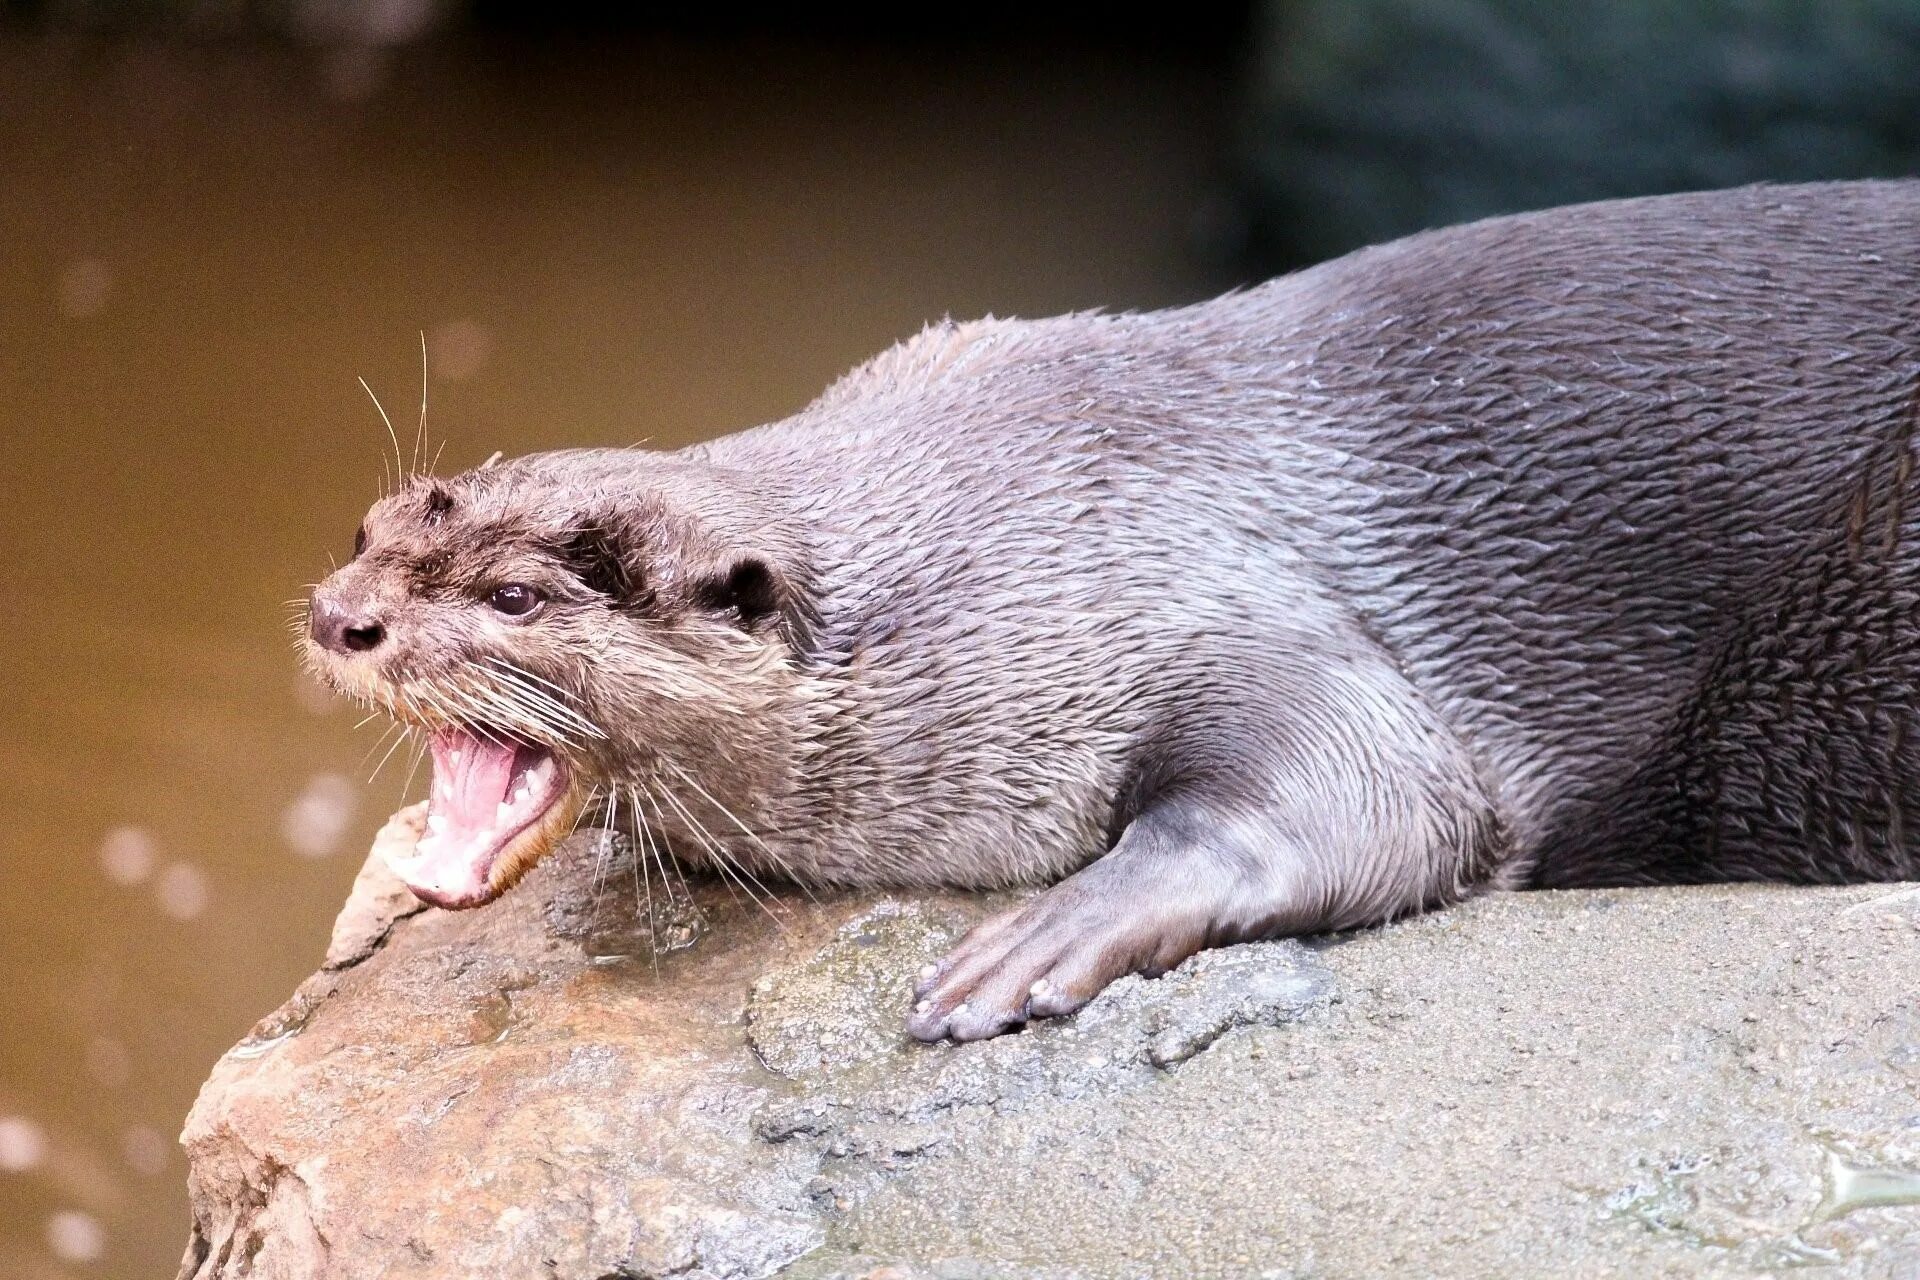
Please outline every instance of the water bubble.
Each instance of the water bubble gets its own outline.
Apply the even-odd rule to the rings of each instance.
[[[283,813],[281,827],[283,838],[295,853],[308,858],[327,857],[337,852],[354,818],[358,803],[357,789],[349,779],[336,773],[316,774]]]
[[[164,1135],[152,1127],[137,1126],[127,1130],[123,1137],[123,1156],[128,1166],[138,1174],[151,1177],[164,1173],[168,1164],[172,1147]]]
[[[100,1036],[91,1039],[85,1054],[86,1067],[90,1075],[105,1088],[122,1088],[130,1079],[131,1071],[130,1055],[124,1043],[112,1037]]]
[[[97,314],[104,308],[112,286],[112,273],[104,263],[96,259],[83,259],[70,264],[60,277],[58,288],[58,305],[62,313],[72,318],[86,318]]]
[[[466,381],[479,373],[494,351],[495,343],[488,329],[472,319],[460,319],[439,326],[428,333],[429,369],[434,379],[452,382]]]
[[[74,1209],[54,1213],[47,1221],[46,1237],[49,1248],[59,1260],[74,1263],[89,1263],[98,1261],[105,1254],[106,1238],[104,1229],[96,1217]]]
[[[103,872],[115,883],[127,887],[139,884],[151,874],[157,858],[157,844],[150,833],[138,827],[124,826],[108,832],[100,845],[99,860]]]
[[[179,920],[189,920],[201,915],[209,903],[210,891],[206,877],[198,868],[186,863],[174,863],[161,872],[155,884],[155,895],[161,910],[167,915]]]
[[[0,1116],[0,1171],[18,1173],[32,1170],[45,1159],[48,1144],[44,1130],[36,1122],[21,1116]]]

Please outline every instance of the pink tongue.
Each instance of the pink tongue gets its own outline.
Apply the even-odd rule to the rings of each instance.
[[[480,834],[492,827],[500,804],[507,794],[517,753],[516,746],[485,739],[459,727],[437,731],[432,738],[433,775],[430,812],[445,819],[445,834],[455,840]]]

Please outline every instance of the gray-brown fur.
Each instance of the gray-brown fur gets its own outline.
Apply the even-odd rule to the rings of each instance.
[[[452,501],[430,514],[425,481],[377,508],[347,586],[427,628],[387,671],[494,649],[563,690],[608,738],[579,748],[588,773],[656,798],[641,813],[686,861],[708,860],[708,840],[756,871],[832,884],[1062,884],[971,935],[922,985],[913,1032],[969,1038],[1077,1007],[1113,977],[1235,938],[1362,925],[1458,898],[1479,886],[1738,878],[1857,879],[1916,875],[1912,737],[1919,658],[1911,448],[1920,370],[1920,181],[1752,189],[1571,208],[1422,235],[1188,309],[937,326],[859,368],[790,420],[671,454],[621,450],[539,454],[434,483]],[[483,617],[473,593],[505,574],[549,580],[568,605],[522,627]],[[328,668],[337,680],[377,692],[380,677]]]

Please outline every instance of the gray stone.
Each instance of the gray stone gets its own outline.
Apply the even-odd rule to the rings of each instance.
[[[1253,944],[1203,953],[1163,978],[1122,980],[1078,1016],[980,1044],[919,1046],[900,1030],[915,972],[1004,897],[731,895],[720,885],[635,884],[630,850],[589,833],[492,908],[460,915],[419,908],[371,861],[342,916],[326,966],[219,1063],[186,1126],[194,1226],[182,1277],[826,1277],[1562,1275],[1907,1276],[1920,1266],[1920,1014],[1910,992],[1920,949],[1920,893],[1893,886],[1793,890],[1758,886],[1503,895],[1343,939]]]

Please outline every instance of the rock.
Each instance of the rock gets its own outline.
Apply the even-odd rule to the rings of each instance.
[[[1753,1275],[1792,1265],[1818,1276],[1904,1276],[1920,1265],[1920,1019],[1909,991],[1920,942],[1920,893],[1891,886],[1802,890],[1749,886],[1500,896],[1342,939],[1254,944],[1204,953],[1163,978],[1122,980],[1077,1017],[977,1045],[918,1046],[901,1032],[913,973],[1001,900],[957,895],[734,898],[720,885],[665,886],[620,842],[589,832],[491,908],[457,915],[420,907],[373,862],[357,881],[322,970],[217,1065],[187,1123],[193,1226],[182,1277],[465,1277],[615,1280],[638,1277],[1378,1276],[1384,1274]]]
[[[565,843],[550,856],[552,871],[568,886],[587,885],[589,891],[554,893],[547,903],[547,926],[552,935],[576,942],[590,958],[607,961],[639,955],[655,957],[695,945],[708,923],[685,882],[667,877],[666,868],[651,857],[643,862],[635,843],[603,833],[592,833]]]
[[[336,972],[356,965],[377,951],[398,921],[427,909],[389,869],[382,853],[392,845],[411,846],[425,830],[427,805],[423,802],[409,806],[392,816],[376,834],[371,854],[358,873],[348,901],[336,920],[322,967],[323,971]]]

